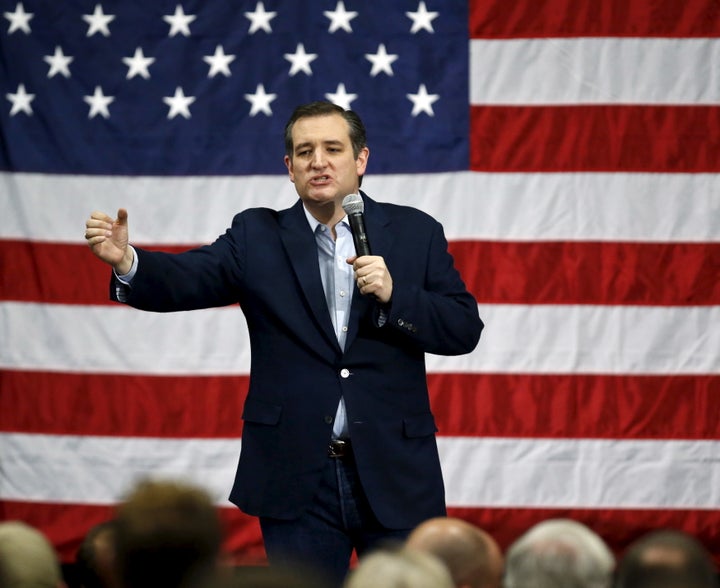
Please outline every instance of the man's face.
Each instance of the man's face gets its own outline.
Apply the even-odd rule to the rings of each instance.
[[[369,153],[367,148],[362,149],[357,158],[354,157],[347,122],[339,115],[331,114],[322,116],[299,118],[292,127],[293,153],[291,157],[286,156],[285,161],[291,181],[295,183],[296,191],[307,206],[340,203],[346,195],[359,192],[358,176],[364,173]]]

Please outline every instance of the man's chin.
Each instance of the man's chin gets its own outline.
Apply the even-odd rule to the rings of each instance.
[[[338,200],[338,196],[336,192],[328,190],[327,191],[315,190],[300,198],[308,205],[322,206],[325,205],[332,205]]]

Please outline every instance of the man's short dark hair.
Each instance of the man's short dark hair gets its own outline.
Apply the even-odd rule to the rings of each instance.
[[[298,106],[293,112],[285,127],[285,152],[288,157],[292,157],[293,153],[293,149],[292,130],[295,122],[301,118],[312,117],[325,116],[337,114],[344,118],[348,125],[350,139],[354,156],[356,159],[363,148],[367,146],[367,140],[366,131],[363,123],[359,116],[354,111],[345,109],[340,106],[330,102],[324,101],[316,101]]]

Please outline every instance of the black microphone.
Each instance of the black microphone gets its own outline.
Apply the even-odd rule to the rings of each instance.
[[[364,203],[360,194],[349,194],[342,200],[342,206],[348,217],[352,232],[354,244],[357,256],[371,255],[371,251],[364,223]]]

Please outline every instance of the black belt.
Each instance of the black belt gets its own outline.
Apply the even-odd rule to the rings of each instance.
[[[331,441],[328,447],[328,456],[332,458],[344,458],[352,456],[352,449],[350,441],[341,439],[338,439]]]

